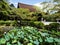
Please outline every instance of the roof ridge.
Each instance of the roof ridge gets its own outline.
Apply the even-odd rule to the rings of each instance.
[[[29,6],[33,6],[33,5],[22,3],[18,2],[18,4],[29,5]]]

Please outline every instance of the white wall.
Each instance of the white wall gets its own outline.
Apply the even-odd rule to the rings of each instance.
[[[45,24],[43,25],[49,25],[51,23],[59,23],[60,25],[60,22],[45,22],[43,21],[41,22]]]

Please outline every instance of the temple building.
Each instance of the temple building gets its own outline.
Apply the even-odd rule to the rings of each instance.
[[[36,10],[33,5],[24,4],[22,3],[18,3],[18,7],[16,8],[23,8],[28,9],[32,12],[35,12]]]

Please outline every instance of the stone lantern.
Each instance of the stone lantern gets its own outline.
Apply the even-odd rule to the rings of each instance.
[[[57,18],[56,21],[59,22],[60,22],[60,18]]]

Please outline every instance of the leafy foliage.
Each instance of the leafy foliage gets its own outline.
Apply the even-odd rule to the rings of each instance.
[[[58,23],[52,23],[50,24],[45,26],[45,29],[52,31],[52,30],[57,31],[59,31],[60,30],[59,27],[60,29],[60,24]]]
[[[42,29],[44,28],[44,24],[42,22],[38,21],[23,21],[25,20],[21,21],[20,26],[31,26],[36,27]]]
[[[17,22],[15,21],[9,21],[11,20],[6,21],[0,20],[0,26],[3,25],[9,26],[12,25],[10,26],[16,25]]]
[[[0,45],[3,45],[1,44],[6,45],[4,44],[9,45],[47,45],[47,44],[51,45],[55,44],[53,45],[58,45],[60,42],[60,38],[56,37],[58,36],[55,37],[52,35],[48,33],[38,31],[37,29],[32,27],[26,26],[27,27],[16,28],[3,35],[0,39]],[[42,34],[43,34],[43,35],[42,36]],[[1,41],[2,41],[2,42],[1,43]]]

